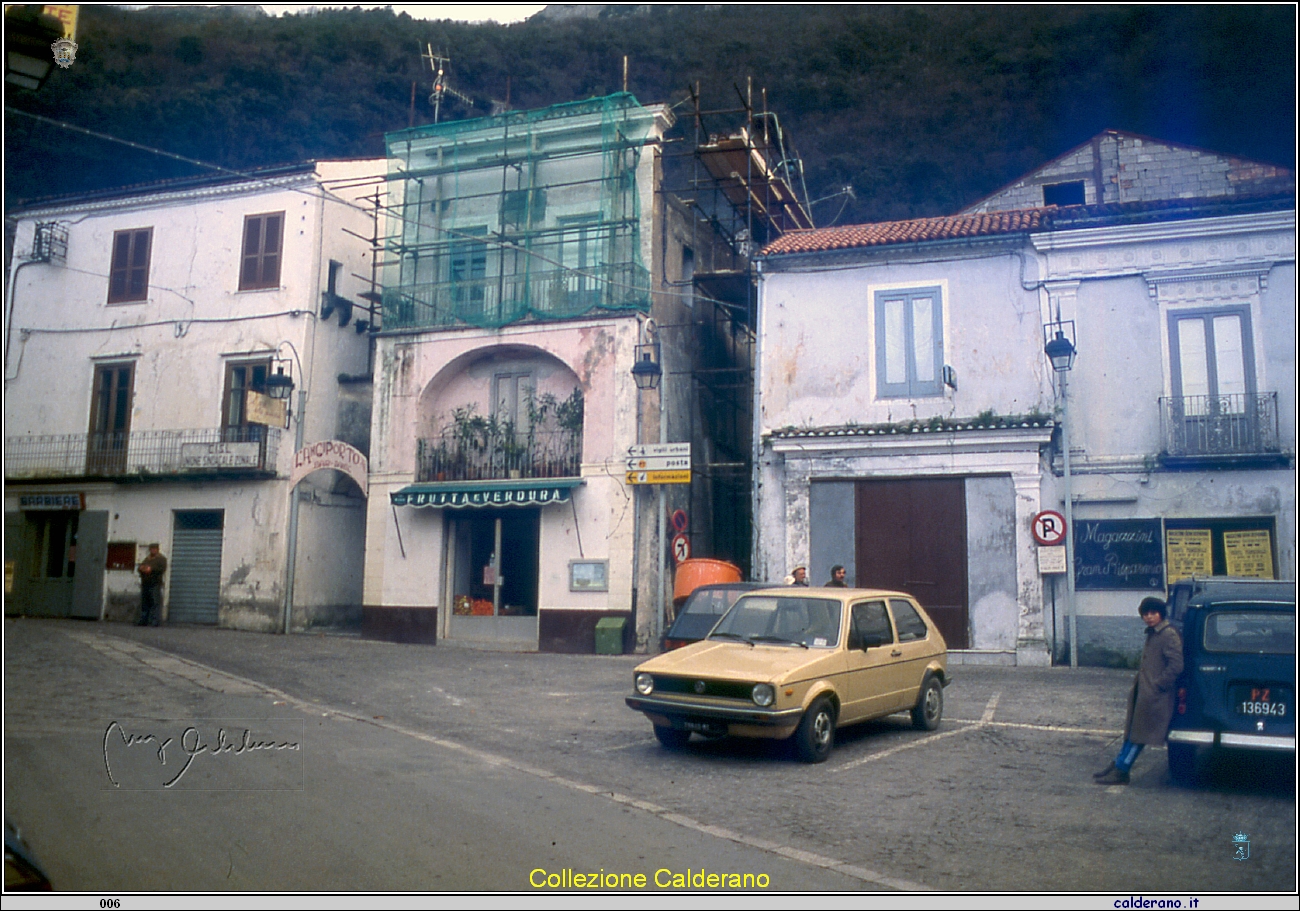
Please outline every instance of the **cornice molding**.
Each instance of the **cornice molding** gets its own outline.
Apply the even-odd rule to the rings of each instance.
[[[1227,235],[1275,231],[1294,232],[1296,219],[1295,210],[1226,216],[1151,222],[1141,224],[1083,228],[1032,233],[1030,239],[1035,249],[1042,253],[1095,247],[1108,244],[1165,242],[1206,238],[1221,238]]]
[[[24,209],[17,217],[21,220],[35,220],[62,215],[85,214],[99,214],[118,211],[131,211],[168,206],[218,198],[292,190],[319,183],[314,172],[292,177],[261,180],[248,180],[237,183],[181,190],[145,192],[137,195],[128,195],[110,199],[78,202],[74,201],[45,207]]]

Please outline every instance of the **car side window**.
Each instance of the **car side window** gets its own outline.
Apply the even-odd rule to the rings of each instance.
[[[892,643],[894,639],[892,630],[886,610],[884,601],[872,601],[852,605],[852,622],[858,641],[865,641],[869,637],[874,636],[878,638],[883,637],[885,642]]]
[[[897,599],[891,599],[890,603],[898,631],[898,638],[900,642],[923,640],[928,637],[928,629],[924,621],[909,602]]]

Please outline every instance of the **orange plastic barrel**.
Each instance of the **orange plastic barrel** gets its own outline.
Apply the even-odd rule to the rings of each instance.
[[[673,598],[675,605],[679,605],[697,588],[702,585],[743,581],[740,567],[727,561],[708,558],[689,558],[679,563],[675,574]]]

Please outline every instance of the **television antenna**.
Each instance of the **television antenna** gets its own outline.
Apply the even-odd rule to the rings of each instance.
[[[446,69],[451,59],[442,55],[441,50],[436,54],[432,51],[431,44],[426,43],[426,48],[421,57],[428,61],[434,76],[433,90],[428,100],[434,106],[434,124],[439,122],[441,105],[444,95],[448,95],[461,101],[472,108],[475,104],[474,99],[449,86],[446,79]]]

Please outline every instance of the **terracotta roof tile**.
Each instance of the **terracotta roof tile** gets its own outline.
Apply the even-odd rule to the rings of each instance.
[[[1051,210],[1039,208],[963,215],[936,217],[788,232],[765,248],[762,255],[775,255],[825,251],[906,243],[986,236],[1039,230],[1045,214]]]
[[[763,248],[761,256],[776,256],[852,249],[1098,226],[1291,209],[1296,205],[1294,195],[1288,192],[1279,195],[1226,197],[1209,199],[1184,199],[998,211],[793,231],[786,233]]]

